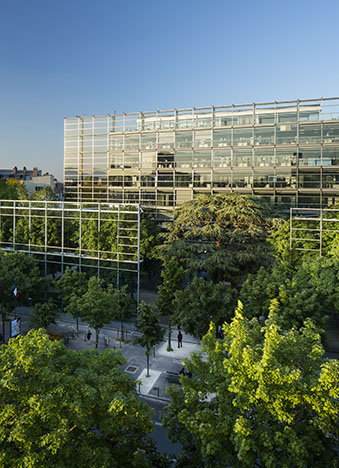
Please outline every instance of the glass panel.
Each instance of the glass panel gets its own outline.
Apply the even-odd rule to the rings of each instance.
[[[141,148],[144,149],[155,149],[156,147],[156,133],[142,133],[141,136]]]
[[[274,188],[275,178],[274,170],[260,170],[256,169],[255,171],[254,169],[254,176],[253,181],[255,189],[256,188]]]
[[[193,153],[193,167],[211,167],[211,150],[199,151],[195,150]]]
[[[288,194],[289,195],[283,194],[276,194],[276,203],[280,205],[286,206],[286,209],[296,206],[296,195]]]
[[[213,187],[215,187],[226,188],[231,187],[231,172],[214,172],[213,177]]]
[[[175,160],[175,167],[178,168],[185,168],[192,167],[192,156],[193,152],[191,151],[176,151],[174,156]]]
[[[254,130],[254,144],[257,145],[273,145],[274,143],[274,128],[273,126],[271,127],[255,127]]]
[[[158,153],[158,168],[174,168],[174,153],[166,152],[160,152],[162,153]]]
[[[174,132],[160,132],[159,135],[158,148],[161,149],[173,148],[174,146]]]
[[[212,125],[212,116],[202,115],[198,116],[195,116],[195,125],[198,127],[211,127]]]
[[[339,146],[324,146],[323,148],[322,165],[325,166],[330,166],[339,165]]]
[[[320,124],[304,125],[300,124],[302,125],[299,125],[299,143],[320,143],[321,141],[321,128]]]
[[[109,176],[109,185],[114,187],[117,186],[121,186],[122,188],[123,182],[123,176],[121,175],[111,175],[113,176]]]
[[[139,178],[138,174],[126,174],[125,172],[124,177],[124,186],[127,187],[139,187]]]
[[[279,112],[277,115],[277,119],[279,123],[290,122],[296,122],[297,120],[297,110],[290,112],[291,111],[286,112],[282,112],[280,109]]]
[[[141,186],[153,187],[155,186],[156,174],[157,173],[153,172],[150,174],[141,174],[140,178],[140,182]]]
[[[117,203],[122,203],[123,199],[123,192],[121,191],[117,191],[111,190],[113,191],[109,191],[109,201]]]
[[[329,143],[338,142],[339,140],[339,122],[333,122],[331,123],[324,123],[323,128],[323,142],[325,143]]]
[[[214,130],[213,135],[213,145],[214,147],[227,146],[231,146],[232,142],[232,130],[230,129],[221,129],[217,130]]]
[[[157,205],[164,206],[173,206],[174,200],[174,193],[172,192],[166,193],[168,192],[158,192],[157,197]]]
[[[338,190],[339,188],[339,170],[333,171],[323,170],[322,180],[323,182],[323,188],[329,188]]]
[[[204,147],[211,147],[211,131],[209,130],[198,130],[194,132],[194,146],[195,148]]]
[[[274,148],[270,148],[255,148],[254,151],[254,166],[274,166],[275,162],[274,152]]]
[[[123,149],[123,135],[111,135],[111,150],[115,151],[119,151]]]
[[[232,124],[232,114],[231,112],[224,115],[220,115],[216,114],[215,117],[215,125],[216,127],[231,126]]]
[[[184,132],[176,132],[175,139],[176,137],[176,147],[179,148],[192,148],[192,131],[188,131]]]
[[[233,178],[232,182],[232,186],[235,188],[251,188],[253,179],[252,174],[252,170],[246,171],[247,172],[243,171],[234,170],[232,178]]]
[[[126,134],[125,137],[125,150],[132,149],[139,149],[139,134]]]
[[[156,168],[156,153],[154,152],[142,152],[141,155],[141,167],[144,168]]]
[[[287,144],[296,143],[297,135],[297,125],[295,124],[281,124],[276,126],[276,144]]]
[[[127,168],[138,168],[139,166],[139,153],[133,153],[125,152],[124,155],[124,167]]]
[[[176,172],[175,179],[175,186],[178,187],[192,187],[192,173],[190,172]]]
[[[233,166],[238,167],[245,166],[250,167],[253,165],[252,162],[252,150],[234,148],[233,151]]]
[[[194,175],[194,187],[203,187],[210,188],[211,186],[211,173],[209,172],[195,172]]]
[[[298,188],[320,188],[320,170],[319,168],[319,172],[307,172],[299,171],[298,178]]]
[[[227,167],[232,165],[232,153],[231,149],[225,149],[221,150],[214,150],[213,153],[213,167]]]
[[[162,186],[165,187],[173,187],[173,173],[171,172],[167,173],[158,173],[158,177],[157,184],[160,188]]]
[[[299,147],[298,158],[298,165],[301,166],[320,166],[321,164],[321,147],[320,145],[317,147]]]
[[[233,146],[242,146],[253,145],[253,129],[251,128],[236,128],[235,130],[234,128],[233,141]]]
[[[288,187],[292,188],[296,188],[296,170],[294,169],[290,170],[286,169],[278,168],[276,170],[276,188],[284,188]]]
[[[295,166],[296,164],[298,151],[296,146],[292,146],[290,147],[282,148],[277,147],[276,150],[276,166]]]
[[[275,123],[275,112],[272,108],[272,110],[267,110],[266,113],[261,113],[257,115],[256,119],[256,123],[261,124],[268,124]]]
[[[319,194],[314,194],[316,193],[310,194],[304,194],[306,193],[300,194],[299,192],[298,197],[298,207],[311,207],[309,208],[315,207],[319,207],[320,205],[320,198]],[[314,243],[315,244],[315,248],[317,248],[318,244]]]
[[[156,192],[149,192],[141,191],[140,198],[142,202],[142,204],[147,205],[156,205]]]
[[[113,168],[123,168],[123,153],[114,153],[110,155],[110,167]]]

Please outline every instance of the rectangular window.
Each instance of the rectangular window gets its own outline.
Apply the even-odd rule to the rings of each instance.
[[[323,146],[322,165],[325,166],[334,166],[339,165],[339,146]]]
[[[227,188],[231,187],[231,172],[218,172],[214,171],[213,176],[213,187],[223,188]]]
[[[320,169],[319,172],[307,172],[299,171],[298,178],[298,188],[320,188]]]
[[[228,167],[232,165],[232,152],[230,148],[228,149],[224,148],[226,149],[218,149],[213,150],[213,167]]]
[[[174,132],[160,132],[158,136],[159,137],[158,144],[158,149],[166,149],[173,148],[174,146]]]
[[[127,168],[138,168],[139,166],[139,153],[137,152],[134,153],[126,152],[124,154],[124,167]]]
[[[326,143],[332,143],[339,142],[339,120],[338,122],[324,123],[323,126],[323,142]]]
[[[298,165],[301,166],[320,166],[321,164],[321,147],[320,145],[317,147],[309,147],[305,146],[305,147],[300,146],[299,148],[298,155]]]
[[[277,147],[276,150],[276,166],[295,166],[297,161],[298,150],[296,146],[292,146],[288,147]]]
[[[213,132],[213,146],[216,147],[220,147],[231,146],[232,144],[232,129],[215,129]]]
[[[339,170],[334,171],[324,170],[323,169],[322,180],[322,184],[323,188],[334,189],[339,190]]]
[[[274,143],[274,128],[273,126],[271,127],[255,127],[254,130],[254,144],[257,145],[273,145]]]
[[[125,150],[131,150],[135,149],[138,150],[139,148],[139,134],[126,134],[125,137]]]
[[[269,166],[274,166],[275,164],[274,148],[270,148],[254,148],[254,166],[260,167]]]
[[[193,167],[211,167],[211,150],[207,150],[203,151],[195,150],[193,153]]]
[[[289,144],[296,143],[297,137],[297,125],[295,124],[291,124],[285,123],[287,124],[283,124],[277,125],[276,130],[276,143],[277,145],[284,144]]]
[[[244,146],[253,145],[253,131],[252,127],[248,128],[238,128],[234,129],[233,138],[233,146]]]
[[[141,155],[141,167],[144,168],[151,168],[155,169],[156,167],[156,152],[142,152]]]
[[[175,186],[178,187],[192,187],[192,173],[190,172],[185,172],[179,171],[181,172],[176,172],[175,177]]]
[[[240,167],[244,166],[248,167],[252,167],[253,163],[252,162],[252,150],[250,149],[244,149],[234,148],[233,151],[233,166],[236,167]]]
[[[142,174],[140,177],[140,185],[143,187],[153,187],[155,186],[156,174],[157,173],[153,172],[149,174]]]
[[[269,170],[261,170],[255,169],[254,172],[253,182],[254,188],[274,188],[275,180],[275,176],[274,171],[273,169]]]
[[[193,152],[191,151],[175,151],[174,159],[175,161],[175,167],[178,168],[187,168],[192,167],[192,158]]]
[[[173,187],[173,174],[172,172],[170,173],[158,173],[158,177],[157,182],[158,187]]]
[[[321,141],[321,128],[320,124],[313,124],[305,125],[307,124],[303,124],[299,125],[299,143],[309,144],[312,143],[320,143]]]
[[[251,188],[253,183],[252,170],[248,170],[244,171],[235,170],[233,171],[232,180],[232,186],[235,188]]]
[[[207,147],[211,147],[211,131],[209,130],[198,130],[194,132],[194,147],[196,148]]]
[[[210,188],[211,186],[211,173],[209,172],[195,172],[194,175],[194,187],[201,187]]]
[[[141,136],[141,148],[144,149],[155,149],[156,147],[156,133],[142,133]]]
[[[296,188],[296,171],[295,169],[291,170],[285,170],[281,168],[277,168],[276,177],[276,188]]]
[[[176,148],[192,148],[193,143],[192,142],[192,131],[186,131],[184,132],[176,132],[175,136],[176,140]]]

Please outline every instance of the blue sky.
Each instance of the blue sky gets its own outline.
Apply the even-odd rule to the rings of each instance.
[[[63,162],[63,116],[101,114],[177,108],[232,104],[287,99],[339,96],[339,1],[276,1],[180,0],[163,1],[67,0],[0,0],[0,168],[27,167],[37,166],[62,180]]]

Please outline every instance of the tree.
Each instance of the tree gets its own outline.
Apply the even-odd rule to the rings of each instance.
[[[108,289],[108,293],[112,296],[112,305],[114,312],[114,319],[120,321],[121,325],[120,334],[121,332],[121,340],[124,341],[124,322],[127,318],[131,316],[133,309],[133,302],[127,291],[128,286],[126,285],[119,289],[115,289],[111,284]]]
[[[336,448],[338,435],[339,388],[337,384],[339,377],[339,361],[324,359],[320,338],[310,320],[306,321],[303,328],[284,331],[275,322],[275,302],[271,306],[271,313],[263,328],[257,319],[250,320],[243,318],[241,302],[231,324],[223,326],[224,336],[223,340],[216,339],[213,325],[203,340],[207,358],[203,359],[201,354],[194,355],[190,361],[185,362],[187,369],[192,372],[194,378],[182,377],[182,388],[169,390],[171,397],[168,414],[164,418],[171,440],[182,442],[186,456],[194,449],[200,454],[193,467],[223,467],[229,464],[240,468],[264,467],[269,468],[282,467],[335,467],[337,462]],[[185,466],[179,461],[178,467]]]
[[[261,268],[256,275],[250,275],[244,284],[240,294],[241,299],[245,305],[246,316],[252,318],[266,315],[272,299],[277,299],[278,314],[281,326],[286,329],[301,326],[308,316],[319,328],[324,328],[329,314],[339,313],[338,281],[339,277],[339,260],[335,257],[304,257],[303,261],[293,269],[286,268],[284,263],[277,262],[273,267],[271,272]]]
[[[87,290],[87,277],[85,273],[74,270],[67,269],[64,273],[55,283],[56,286],[59,290],[61,292],[63,305],[67,307],[71,301],[72,295],[74,295],[79,298],[83,296]],[[76,319],[77,327],[77,331],[79,331],[79,310],[76,308],[68,308],[68,312],[72,317]]]
[[[174,256],[164,263],[164,267],[161,272],[162,284],[158,286],[158,296],[156,301],[156,305],[162,315],[167,316],[169,320],[168,335],[168,342],[167,351],[173,351],[171,344],[171,336],[172,332],[171,323],[175,308],[174,302],[175,300],[175,293],[182,289],[182,284],[184,277],[184,270],[178,263]]]
[[[237,284],[250,272],[254,272],[262,265],[265,258],[269,260],[269,246],[266,239],[273,222],[271,208],[259,198],[235,193],[230,194],[200,195],[176,209],[174,221],[171,225],[167,234],[165,244],[159,248],[161,258],[169,258],[173,256],[182,260],[185,266],[185,270],[193,275],[197,271],[207,271],[216,283],[225,280]]]
[[[88,282],[86,292],[80,297],[72,293],[72,295],[68,305],[65,309],[66,313],[77,314],[80,318],[88,323],[88,325],[94,329],[96,333],[95,347],[98,348],[99,333],[101,328],[106,324],[109,324],[114,318],[114,308],[112,308],[111,297],[103,287],[103,281],[95,277],[91,277]]]
[[[8,314],[12,312],[16,306],[20,306],[26,304],[29,297],[36,299],[40,298],[41,292],[44,289],[45,281],[41,276],[38,268],[33,258],[23,253],[8,253],[0,250],[0,301],[3,329],[3,337],[5,337],[5,323]],[[18,294],[16,299],[13,292],[15,283],[16,285]]]
[[[99,355],[91,350],[78,352],[67,350],[61,342],[51,342],[43,330],[29,332],[26,336],[10,340],[9,346],[0,346],[0,367],[1,371],[0,390],[1,409],[0,414],[0,465],[4,468],[24,466],[35,468],[76,468],[80,467],[111,468],[118,466],[143,467],[147,468],[168,466],[165,461],[156,451],[147,435],[152,429],[151,409],[136,395],[135,382],[122,371],[121,366],[126,362],[120,353],[109,349]]]
[[[27,193],[25,187],[22,182],[15,179],[11,179],[7,180],[1,179],[0,182],[0,199],[9,200],[15,200],[23,198],[27,198]]]
[[[56,305],[51,298],[48,302],[42,303],[37,303],[33,308],[33,315],[31,319],[31,323],[33,327],[38,329],[41,328],[47,328],[50,323],[55,323],[58,315],[58,309]]]
[[[40,189],[34,192],[33,193],[30,197],[31,200],[52,201],[57,201],[58,199],[57,195],[55,193],[51,187],[47,185],[46,185]]]
[[[173,304],[176,322],[182,326],[185,332],[197,337],[205,335],[207,333],[211,321],[218,325],[230,320],[233,315],[234,308],[236,303],[235,299],[237,291],[226,284],[221,282],[216,284],[210,281],[207,281],[202,278],[195,277],[192,282],[184,290],[176,292]]]
[[[136,326],[137,330],[141,333],[141,337],[136,337],[135,342],[141,346],[146,348],[147,370],[146,377],[150,377],[149,370],[149,358],[151,351],[152,347],[160,343],[164,335],[164,331],[161,327],[159,321],[159,315],[153,308],[142,301],[139,306],[138,316],[138,320]]]

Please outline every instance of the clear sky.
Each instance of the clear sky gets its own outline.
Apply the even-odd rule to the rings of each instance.
[[[63,162],[63,118],[83,114],[87,115],[154,110],[304,98],[334,97],[339,95],[339,0],[253,1],[207,0],[130,0],[125,2],[112,0],[0,0],[0,168],[27,167],[37,166],[62,180]]]

